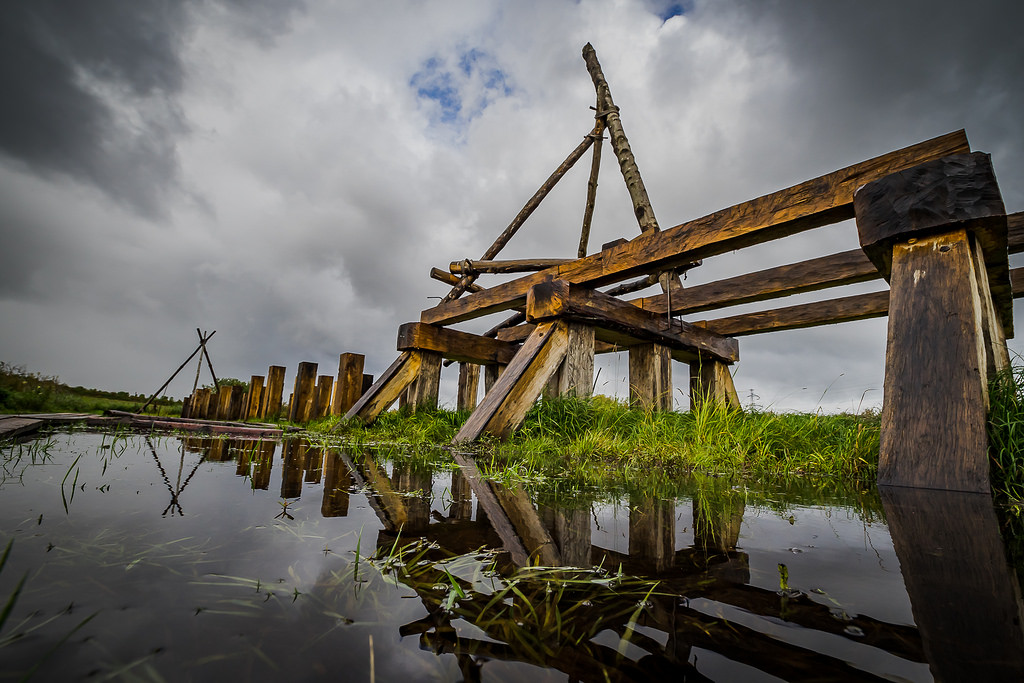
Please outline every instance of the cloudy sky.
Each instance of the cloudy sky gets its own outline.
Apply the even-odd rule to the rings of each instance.
[[[1024,43],[1019,38],[1024,5],[997,1],[820,2],[607,0],[330,2],[326,0],[37,0],[5,3],[0,13],[0,84],[5,96],[0,123],[0,360],[76,384],[145,393],[156,389],[196,345],[195,328],[218,331],[209,348],[219,375],[247,378],[274,363],[289,366],[289,383],[299,361],[314,361],[330,374],[343,350],[366,353],[368,372],[378,374],[394,359],[396,330],[448,290],[428,277],[429,268],[480,254],[593,124],[593,87],[580,54],[588,40],[597,49],[660,223],[664,228],[930,137],[965,127],[973,148],[991,153],[1008,211],[1024,210]],[[881,401],[885,319],[742,339],[735,381],[743,399],[782,410],[852,409]],[[526,224],[501,257],[575,256],[589,162],[581,162]],[[855,226],[847,223],[706,261],[684,285],[857,247]],[[639,233],[611,153],[605,155],[591,245]],[[602,358],[599,391],[621,392],[627,365],[625,357]],[[168,390],[178,398],[191,390],[192,368]],[[444,374],[442,402],[454,402],[454,367]],[[831,291],[830,296],[876,290],[876,284]]]

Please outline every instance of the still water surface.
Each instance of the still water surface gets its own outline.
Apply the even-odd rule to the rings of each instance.
[[[647,491],[578,491],[562,482],[487,482],[465,457],[461,468],[444,452],[430,458],[316,447],[299,440],[281,442],[108,435],[81,432],[58,434],[2,449],[4,470],[0,493],[0,541],[11,549],[0,574],[0,602],[17,599],[0,630],[0,678],[16,680],[31,672],[39,680],[257,680],[436,681],[773,680],[1019,680],[1024,659],[1020,591],[1006,560],[995,516],[987,496],[896,490],[837,493],[815,489],[762,490],[719,479],[700,479]]]

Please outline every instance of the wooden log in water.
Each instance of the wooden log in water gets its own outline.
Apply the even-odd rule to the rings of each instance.
[[[953,133],[878,157],[656,233],[646,233],[628,242],[610,247],[597,254],[498,285],[455,301],[447,302],[421,312],[421,322],[445,325],[524,305],[529,288],[547,279],[566,279],[573,283],[598,287],[775,239],[854,217],[853,194],[863,184],[926,161],[970,150],[963,130]]]
[[[313,362],[300,362],[297,371],[289,411],[289,422],[303,424],[309,421],[311,417],[315,397],[314,393],[318,364]]]
[[[275,420],[280,416],[281,412],[282,400],[286,367],[273,365],[268,367],[267,384],[262,403],[261,401],[260,419],[266,419]]]
[[[556,372],[566,353],[568,342],[568,324],[564,321],[540,322],[533,333],[501,375],[453,440],[455,444],[473,441],[486,432],[498,438],[504,438],[520,425],[529,409],[540,395],[543,388],[552,374]]]
[[[598,291],[572,284],[564,280],[554,280],[535,285],[527,294],[527,320],[532,322],[559,317],[589,323],[602,332],[597,335],[603,341],[625,346],[652,341],[673,349],[680,359],[694,360],[700,357],[711,358],[730,363],[738,360],[738,345],[736,341],[698,326],[649,312]]]
[[[363,393],[363,373],[365,361],[365,355],[353,353],[342,353],[339,357],[339,366],[331,411],[333,416],[342,416],[352,407]]]
[[[671,351],[667,346],[654,343],[647,343],[629,347],[629,383],[630,405],[646,410],[671,411],[674,405],[673,400],[672,362]]]

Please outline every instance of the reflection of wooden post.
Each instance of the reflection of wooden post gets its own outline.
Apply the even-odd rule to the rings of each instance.
[[[262,441],[260,445],[256,463],[251,473],[252,481],[253,489],[268,490],[272,472],[274,455],[277,443],[273,441]]]
[[[476,407],[479,387],[480,373],[480,365],[473,363],[459,363],[459,376],[457,400],[457,410],[472,410]]]
[[[451,481],[450,490],[451,502],[448,512],[448,517],[453,520],[460,521],[469,521],[472,517],[472,489],[469,481],[461,469],[457,469],[451,472]]]
[[[318,419],[330,414],[331,410],[331,402],[333,387],[333,376],[327,375],[319,376],[319,381],[315,393],[314,407],[311,415],[311,419]]]
[[[404,528],[405,531],[420,531],[426,529],[430,522],[430,500],[432,489],[432,476],[430,470],[416,467],[408,463],[394,465],[391,481],[394,490],[401,494],[405,494],[405,506],[407,518]]]
[[[321,515],[326,518],[333,517],[346,517],[349,509],[349,487],[353,485],[351,473],[340,454],[330,450],[326,455],[324,469],[324,489],[321,510]]]
[[[243,417],[243,419],[258,419],[263,396],[263,390],[264,376],[252,375],[250,381],[249,399]]]
[[[284,383],[286,368],[282,366],[270,366],[268,370],[267,381],[267,386],[259,417],[262,419],[268,419],[275,420],[280,416]]]
[[[297,498],[301,495],[305,448],[306,444],[301,439],[290,439],[285,441],[283,446],[281,494],[281,498]]]
[[[363,373],[365,358],[362,354],[348,353],[342,353],[339,357],[339,366],[331,414],[335,416],[344,415],[356,402],[363,393]]]
[[[591,552],[592,546],[590,510],[586,508],[571,509],[546,506],[539,506],[539,515],[557,547],[563,565],[589,568],[591,564]]]
[[[629,372],[630,404],[650,410],[669,411],[673,410],[672,383],[671,350],[666,346],[654,343],[648,343],[629,347]]]
[[[674,560],[675,517],[673,504],[671,500],[645,498],[630,501],[629,520],[629,555],[650,564],[654,572],[660,572],[672,567]]]
[[[323,470],[324,450],[320,448],[310,445],[306,447],[304,458],[305,483],[317,484],[320,482]]]
[[[990,491],[986,432],[988,367],[996,368],[1006,356],[1002,329],[1012,329],[1005,212],[988,155],[977,153],[945,157],[869,183],[857,191],[854,202],[861,247],[891,285],[878,480],[882,484],[981,492]]]
[[[1007,559],[992,501],[988,494],[917,490],[901,487],[880,486],[879,490],[894,547],[932,674],[938,681],[1024,681],[1024,612],[1018,580]]]
[[[736,549],[742,524],[745,505],[744,494],[734,494],[731,490],[716,494],[709,493],[702,503],[698,496],[693,497],[692,508],[694,546],[706,552],[727,553]]]
[[[729,366],[722,362],[712,359],[701,359],[690,364],[690,397],[691,409],[706,400],[725,406],[731,409],[740,409],[740,403],[730,371]]]
[[[289,413],[289,422],[304,423],[309,422],[312,412],[314,397],[315,380],[318,364],[312,362],[299,362]]]

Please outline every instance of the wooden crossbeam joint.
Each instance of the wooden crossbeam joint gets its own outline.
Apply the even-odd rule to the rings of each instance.
[[[491,338],[429,324],[410,322],[400,326],[398,334],[397,351],[428,351],[440,353],[444,358],[455,361],[482,364],[508,364],[517,352],[517,345]]]

